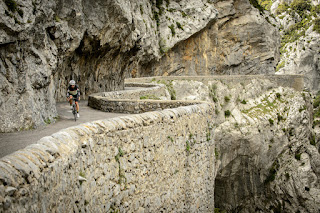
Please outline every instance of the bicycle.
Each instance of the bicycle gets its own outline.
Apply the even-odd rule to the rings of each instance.
[[[74,115],[75,123],[77,119],[77,113],[75,101],[78,99],[72,98],[72,103],[73,101],[72,106],[72,114]]]

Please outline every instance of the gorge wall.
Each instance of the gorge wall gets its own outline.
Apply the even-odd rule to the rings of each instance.
[[[319,212],[319,196],[320,158],[319,135],[312,126],[313,120],[311,94],[303,91],[304,83],[302,76],[285,76],[279,81],[274,80],[277,76],[255,78],[251,76],[229,78],[224,76],[214,77],[161,77],[136,79],[136,86],[141,87],[147,82],[147,88],[128,91],[93,94],[91,106],[102,109],[111,102],[140,102],[132,106],[145,105],[144,109],[157,111],[83,124],[66,129],[42,139],[36,143],[5,157],[0,160],[0,209],[11,212],[22,211],[121,211],[152,212],[156,211],[209,212],[224,210],[228,212],[291,212],[297,210],[301,212]],[[179,108],[161,110],[161,103],[166,103]],[[123,104],[122,110],[132,110],[129,104]],[[175,104],[189,105],[193,100],[197,105],[179,107]],[[166,100],[176,95],[178,101]],[[130,87],[135,86],[131,78]],[[148,99],[140,100],[148,95]]]
[[[192,76],[199,75],[221,75],[225,74],[229,75],[236,74],[273,74],[279,59],[280,36],[273,17],[269,16],[267,12],[260,11],[251,4],[255,1],[243,0],[220,0],[214,1],[214,5],[218,12],[217,18],[204,29],[195,34],[188,39],[181,42],[174,46],[171,50],[167,50],[165,44],[162,44],[164,55],[158,62],[154,61],[146,64],[141,62],[138,68],[138,74],[141,73],[140,76],[150,76],[167,75],[184,76],[188,75]],[[178,29],[179,32],[184,29]]]
[[[2,118],[0,122],[0,131],[5,132],[33,128],[42,124],[47,120],[53,120],[57,114],[54,101],[64,100],[69,80],[74,78],[80,86],[83,97],[95,92],[123,89],[124,85],[124,75],[136,61],[148,61],[160,57],[159,41],[161,37],[165,38],[170,37],[167,43],[171,46],[195,33],[216,17],[216,11],[211,3],[206,1],[171,1],[170,5],[174,5],[175,10],[171,12],[175,19],[183,20],[185,31],[180,33],[179,37],[171,38],[170,25],[173,19],[161,20],[161,26],[157,15],[161,9],[154,1],[97,1],[81,0],[67,1],[62,0],[52,1],[33,1],[9,0],[0,2],[0,43],[1,47],[0,52],[0,92],[0,113]],[[187,14],[195,18],[183,17],[182,14]]]
[[[280,58],[279,64],[277,66],[277,70],[276,74],[302,74],[306,76],[310,79],[310,83],[313,87],[315,91],[319,91],[320,67],[320,56],[319,52],[320,48],[319,44],[320,36],[320,21],[319,17],[320,13],[320,5],[318,0],[309,1],[289,0],[282,1],[276,0],[271,3],[270,11],[273,13],[277,21],[276,23],[280,30],[281,39]]]
[[[289,52],[282,60],[293,68],[284,67],[279,73],[312,73],[306,77],[298,76],[239,76],[233,74],[273,74],[279,58],[280,37],[274,19],[257,8],[253,0],[179,1],[106,1],[72,0],[38,1],[7,0],[0,2],[0,131],[5,132],[33,128],[56,116],[55,102],[63,100],[68,81],[73,78],[78,82],[83,96],[94,95],[92,106],[106,110],[125,110],[136,112],[152,109],[156,112],[90,123],[67,129],[43,139],[37,143],[0,160],[0,207],[1,211],[96,211],[133,211],[137,212],[172,211],[210,212],[217,210],[232,212],[319,212],[320,189],[319,122],[320,113],[312,109],[313,95],[307,91],[317,88],[318,69],[319,65],[318,34],[310,27],[306,37],[284,47],[288,50],[298,48],[298,52]],[[127,93],[106,91],[124,89],[124,77],[150,76],[148,75],[189,75],[189,77],[153,77],[145,79],[133,79],[145,83],[162,84],[155,93],[152,89],[126,97]],[[161,111],[163,108],[194,104],[195,105]],[[207,77],[213,74],[231,74],[234,76]],[[140,100],[144,96],[161,100]],[[292,22],[284,13],[283,19]]]
[[[190,77],[186,76],[176,77],[153,77],[127,80],[127,82],[149,82],[163,84],[176,95],[178,100],[204,100],[210,102],[214,105],[215,114],[213,123],[214,127],[214,138],[216,159],[215,194],[215,208],[229,212],[318,212],[320,191],[319,182],[320,173],[318,169],[320,165],[319,126],[315,119],[319,116],[317,111],[313,111],[312,103],[316,104],[320,100],[313,100],[313,95],[304,89],[304,77],[300,76],[276,76],[206,76]]]
[[[208,1],[204,0],[160,1],[116,1],[112,0],[104,1],[75,0],[37,1],[8,0],[0,2],[0,113],[2,118],[0,122],[0,132],[7,132],[34,128],[48,121],[54,121],[57,115],[55,102],[64,100],[69,79],[75,79],[79,85],[84,99],[91,93],[123,89],[125,76],[168,75],[243,74],[273,73],[278,57],[279,39],[270,19],[251,5],[249,0]]]

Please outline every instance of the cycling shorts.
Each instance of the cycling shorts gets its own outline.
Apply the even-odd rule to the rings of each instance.
[[[75,102],[80,102],[79,97],[78,95],[73,95],[69,94],[75,99]],[[70,97],[70,96],[69,95],[69,97]]]

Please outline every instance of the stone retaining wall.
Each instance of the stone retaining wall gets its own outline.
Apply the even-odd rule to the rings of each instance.
[[[125,88],[130,88],[134,90],[117,91],[113,92],[108,92],[98,93],[90,95],[88,101],[88,105],[93,108],[103,111],[108,112],[130,113],[132,114],[136,113],[140,113],[152,111],[158,111],[170,108],[176,108],[182,106],[194,105],[196,104],[207,103],[202,101],[188,101],[170,100],[170,96],[166,89],[164,85],[143,83],[127,83]],[[165,100],[153,100],[149,99],[145,100],[140,100],[141,97],[151,95],[161,98]]]
[[[126,99],[135,100],[140,99],[140,97],[148,95],[155,95],[163,99],[169,99],[169,94],[166,89],[164,85],[143,83],[128,83],[124,86],[127,88],[130,88],[130,90],[115,91],[111,92],[105,92],[92,94],[88,97],[92,96],[91,97],[97,96],[104,97],[108,99],[118,99],[116,100],[122,99]]]
[[[219,75],[217,76],[158,76],[152,77],[136,78],[126,79],[124,83],[150,83],[159,81],[164,80],[190,80],[199,81],[207,85],[211,81],[219,80],[224,83],[228,84],[237,83],[241,83],[245,85],[250,83],[254,79],[264,79],[269,80],[274,83],[274,87],[280,87],[278,86],[294,88],[296,90],[300,91],[306,88],[313,89],[308,87],[308,80],[305,76],[301,75],[227,75],[229,76],[223,75]]]
[[[172,101],[150,100],[135,100],[123,99],[119,100],[113,99],[108,99],[104,97],[98,96],[89,96],[88,105],[91,107],[102,111],[109,112],[129,113],[131,114],[147,112],[152,111],[159,111],[165,109],[172,108],[176,108],[180,106],[184,106],[193,105],[201,103],[205,103],[206,102],[196,101],[176,101],[172,100]]]
[[[137,87],[132,91],[122,91],[110,93],[93,94],[90,98],[89,104],[105,111],[125,111],[133,113],[151,110],[163,110],[117,118],[92,122],[69,128],[42,139],[36,143],[5,157],[0,160],[0,212],[118,212],[214,212],[214,182],[216,169],[215,164],[215,145],[213,141],[213,124],[214,108],[211,104],[198,101],[168,101],[169,95],[163,86],[147,85],[148,89],[142,89],[146,82],[162,80],[196,80],[206,83],[215,80],[248,84],[254,77],[248,76],[241,78],[234,76],[215,76],[213,77],[163,77],[136,79],[128,79],[127,83],[136,82],[140,84],[127,84],[126,87]],[[301,91],[304,87],[304,80],[302,76],[266,76],[278,86],[289,86]],[[160,96],[165,100],[139,100],[142,95],[155,95]],[[161,109],[179,107],[174,109]]]
[[[214,144],[212,140],[213,131],[211,123],[214,111],[211,105],[207,104],[196,105],[164,110],[160,112],[150,112],[142,114],[92,122],[69,128],[42,139],[36,144],[31,145],[0,160],[0,212],[105,212],[214,212],[214,185],[215,169]]]
[[[305,88],[305,84],[307,80],[304,76],[300,75],[233,75],[231,76],[161,76],[126,79],[126,88],[138,88],[134,90],[130,90],[98,93],[90,95],[88,101],[88,105],[93,108],[108,112],[135,113],[139,113],[151,111],[157,111],[169,108],[174,108],[180,106],[184,106],[202,103],[202,101],[176,101],[170,100],[170,96],[165,85],[156,83],[165,83],[165,81],[176,80],[186,80],[184,81],[192,80],[201,82],[208,86],[214,82],[219,81],[227,85],[230,85],[240,83],[244,86],[253,82],[251,80],[267,80],[271,84],[268,86],[275,88],[280,86],[293,88],[296,90],[301,91]],[[141,97],[152,95],[165,100],[140,100]]]

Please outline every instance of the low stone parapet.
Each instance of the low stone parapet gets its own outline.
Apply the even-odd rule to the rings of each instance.
[[[143,83],[128,83],[125,88],[137,88],[135,89],[119,91],[98,93],[90,95],[88,101],[88,105],[93,108],[103,111],[107,112],[128,113],[134,114],[137,113],[141,113],[151,111],[156,111],[183,106],[193,105],[197,104],[206,103],[201,101],[191,101],[173,100],[169,100],[170,97],[164,85]],[[166,100],[157,100],[145,99],[141,100],[142,97],[149,97],[147,96],[160,97]]]
[[[190,80],[199,81],[207,85],[211,81],[216,81],[218,80],[222,82],[227,84],[231,84],[240,83],[245,85],[249,83],[254,79],[262,79],[268,80],[274,83],[274,87],[278,87],[280,86],[293,88],[300,91],[308,87],[308,78],[303,75],[226,75],[218,75],[214,76],[157,76],[151,77],[135,78],[125,79],[125,83],[154,83],[158,82],[162,80]],[[313,88],[308,88],[311,89]]]
[[[108,99],[104,97],[98,96],[89,96],[88,105],[93,108],[103,111],[107,112],[128,113],[133,114],[146,112],[153,111],[157,111],[170,108],[176,108],[181,106],[185,106],[199,104],[205,102],[197,101],[178,101],[174,100],[170,101],[156,100],[135,100],[123,99],[119,100],[113,99]]]
[[[169,99],[170,97],[164,85],[145,83],[129,83],[124,86],[131,89],[126,90],[107,92],[103,92],[89,95],[92,97],[97,96],[103,97],[109,99],[115,99],[119,100],[122,99],[139,100],[141,96],[142,97],[148,95],[153,95],[158,97],[162,99]]]
[[[149,112],[137,115],[133,115],[87,123],[66,129],[44,138],[36,143],[5,157],[0,160],[0,212],[150,212],[214,212],[214,189],[215,163],[212,121],[214,112],[211,104],[199,104],[195,105],[163,110],[159,112]]]

